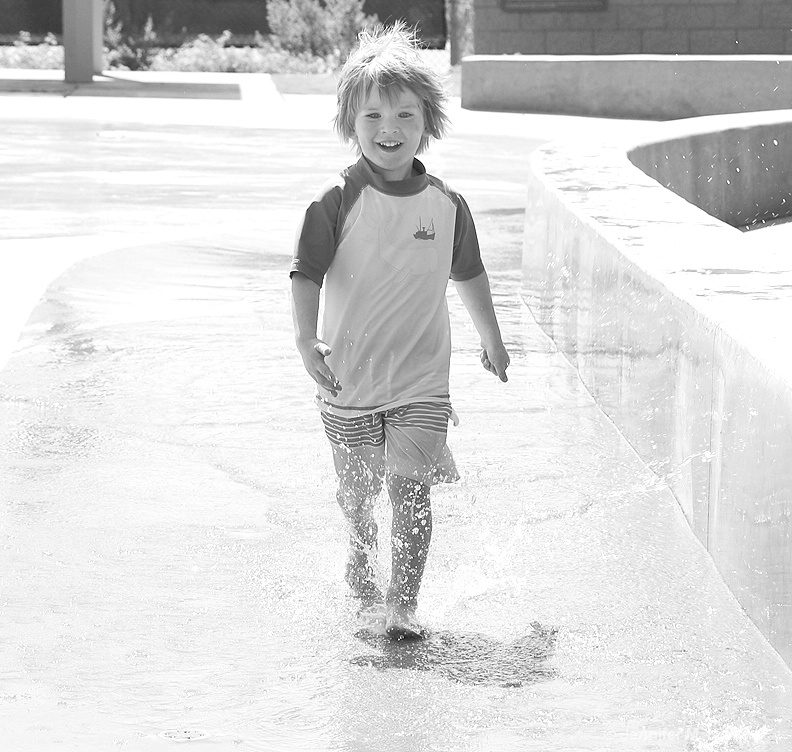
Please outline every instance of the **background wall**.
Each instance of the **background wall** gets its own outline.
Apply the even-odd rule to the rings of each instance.
[[[0,34],[16,34],[21,30],[45,34],[49,31],[60,34],[61,28],[61,0],[37,0],[33,2],[26,0],[0,0]],[[52,26],[56,28],[46,28]]]
[[[519,12],[503,10],[531,4],[518,0],[475,0],[475,54],[506,54],[510,53],[567,55],[574,54],[618,55],[623,54],[792,54],[792,3],[757,0],[738,2],[721,2],[709,0],[659,0],[649,3],[644,0],[609,0],[604,10]]]

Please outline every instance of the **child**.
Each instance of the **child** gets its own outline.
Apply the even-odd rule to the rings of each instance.
[[[509,360],[500,333],[471,215],[463,198],[427,172],[415,156],[446,131],[445,91],[437,75],[419,60],[414,36],[400,23],[391,29],[362,33],[359,48],[346,61],[339,78],[336,131],[356,147],[360,159],[322,187],[304,215],[291,268],[295,339],[306,369],[318,386],[317,398],[339,481],[337,498],[350,528],[350,550],[345,580],[367,608],[382,609],[384,598],[375,581],[371,563],[377,544],[377,526],[373,517],[373,505],[384,479],[392,505],[392,576],[384,599],[385,629],[392,638],[418,638],[425,635],[414,614],[432,532],[430,485],[458,477],[445,439],[452,411],[449,397],[450,327],[445,294],[450,276],[481,338],[483,366],[505,382]],[[326,282],[322,338],[317,337],[320,288]]]

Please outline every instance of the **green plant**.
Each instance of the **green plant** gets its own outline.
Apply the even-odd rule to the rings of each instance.
[[[283,49],[295,53],[308,53],[319,57],[343,59],[355,43],[358,34],[364,27],[376,23],[376,17],[366,16],[363,11],[364,0],[272,0],[268,0],[267,19],[271,30]]]
[[[104,37],[108,68],[121,68],[131,70],[148,70],[151,64],[157,43],[157,35],[154,29],[152,15],[148,16],[141,39],[131,35],[124,35],[122,22],[116,18],[116,9],[113,0],[104,0]]]
[[[314,55],[325,56],[331,53],[332,49],[327,28],[324,22],[325,12],[317,0],[269,0],[267,7],[267,20],[271,30],[284,49],[293,52],[309,52]]]
[[[370,28],[378,24],[377,16],[366,16],[363,11],[364,0],[325,0],[335,45],[338,53],[342,60],[346,58],[351,50],[355,45],[359,34],[362,30]]]
[[[0,47],[0,68],[45,69],[62,69],[64,64],[64,54],[62,48],[53,34],[47,34],[43,42],[39,44],[32,44],[32,34],[22,30],[12,45]]]
[[[232,38],[231,32],[227,31],[214,39],[207,35],[200,35],[195,39],[182,45],[177,49],[161,49],[151,60],[150,69],[158,71],[198,71],[252,73],[327,73],[331,68],[324,59],[305,53],[295,54],[282,49],[277,43],[266,39],[260,34],[255,34],[255,42],[253,46],[236,47],[229,44]]]

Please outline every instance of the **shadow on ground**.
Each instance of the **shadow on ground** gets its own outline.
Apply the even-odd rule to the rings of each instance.
[[[354,636],[378,652],[353,657],[350,662],[358,666],[369,666],[379,670],[404,669],[415,671],[434,671],[453,681],[469,685],[486,685],[506,687],[516,687],[533,684],[553,678],[556,672],[548,663],[555,651],[558,629],[533,622],[531,633],[505,643],[481,634],[444,631],[433,632],[423,641],[395,641],[367,630],[358,631]]]
[[[146,98],[232,100],[242,100],[241,89],[237,82],[220,83],[195,77],[191,80],[184,78],[172,80],[165,80],[141,76],[136,78],[108,73],[95,76],[92,83],[75,83],[67,82],[54,72],[52,78],[4,76],[0,80],[0,94],[53,94],[65,97],[74,96],[100,96]]]

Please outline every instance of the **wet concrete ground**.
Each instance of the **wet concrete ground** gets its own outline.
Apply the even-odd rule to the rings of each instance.
[[[524,177],[531,148],[554,135],[588,138],[644,125],[455,111],[456,133],[425,156],[426,165],[464,193],[474,212],[512,364],[509,384],[501,384],[478,365],[475,335],[453,290],[449,293],[454,332],[451,396],[463,422],[449,436],[463,479],[434,493],[435,534],[419,610],[432,635],[422,644],[396,644],[360,629],[342,579],[345,535],[336,505],[329,453],[291,335],[286,273],[296,217],[323,178],[351,160],[327,128],[333,100],[309,96],[234,102],[7,96],[0,101],[2,183],[0,234],[4,264],[11,254],[25,289],[3,277],[5,332],[30,298],[42,292],[0,374],[0,735],[13,750],[161,750],[182,739],[206,749],[398,751],[521,750],[788,750],[792,744],[792,674],[740,610],[687,526],[670,492],[636,458],[530,318],[518,295]],[[384,499],[377,512],[388,525]]]

